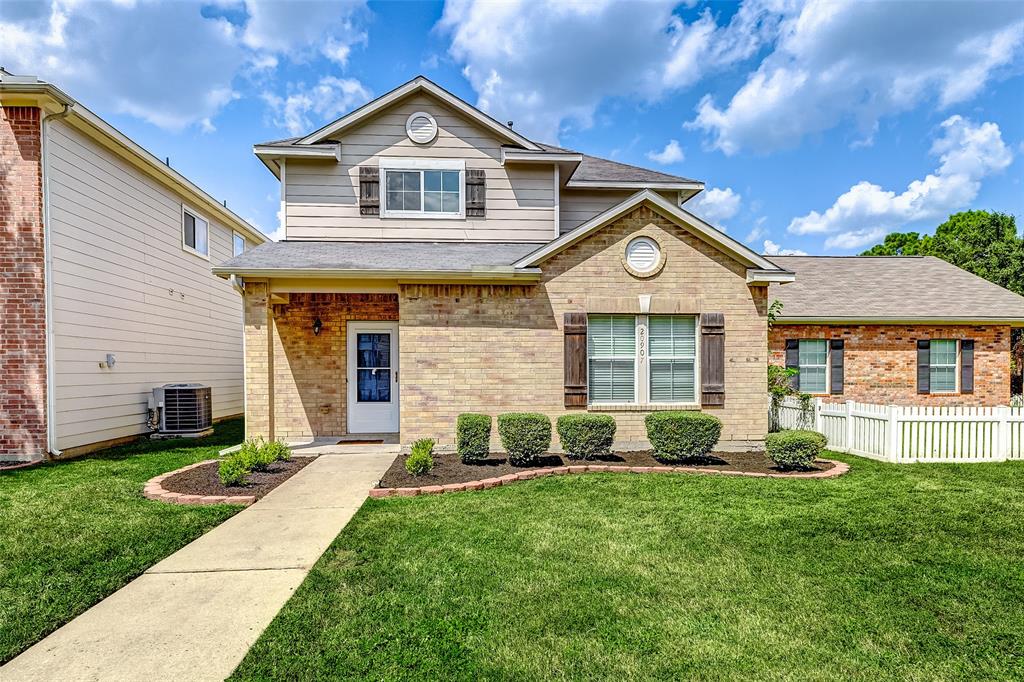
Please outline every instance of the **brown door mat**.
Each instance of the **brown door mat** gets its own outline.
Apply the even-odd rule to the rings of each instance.
[[[374,440],[341,440],[337,442],[337,445],[361,445],[380,444],[384,443],[383,439],[378,439]]]

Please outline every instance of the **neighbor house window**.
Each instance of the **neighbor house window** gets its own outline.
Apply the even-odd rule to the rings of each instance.
[[[827,372],[828,342],[823,339],[804,339],[799,341],[799,384],[801,392],[811,394],[823,394],[827,392]]]
[[[697,321],[694,316],[591,315],[588,319],[588,390],[590,403],[670,403],[691,404],[696,402]]]
[[[182,232],[183,246],[184,249],[205,257],[209,256],[208,243],[208,222],[189,209],[183,208],[182,214],[183,218]]]
[[[930,345],[930,392],[935,393],[955,393],[957,389],[957,340],[931,340]]]
[[[246,241],[244,236],[234,231],[233,236],[233,256],[237,256],[243,253],[246,248]]]
[[[383,159],[381,163],[383,198],[382,216],[387,217],[462,217],[465,211],[463,194],[464,178],[463,164],[443,161]]]

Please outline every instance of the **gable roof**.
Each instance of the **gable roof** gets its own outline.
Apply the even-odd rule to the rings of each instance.
[[[575,171],[565,185],[569,187],[601,186],[606,188],[609,183],[623,183],[632,182],[655,188],[657,184],[686,185],[703,187],[705,183],[701,181],[656,171],[542,143],[538,143],[545,152],[560,154],[569,153],[580,154],[582,159]]]
[[[768,256],[777,264],[796,273],[796,282],[782,286],[771,285],[769,296],[782,302],[783,306],[779,321],[783,323],[863,321],[890,322],[968,322],[999,321],[1024,324],[1024,298],[1010,291],[935,257],[870,257]]]
[[[687,211],[667,200],[658,193],[646,189],[640,191],[581,225],[546,244],[516,262],[515,267],[532,267],[537,265],[606,226],[642,204],[647,204],[672,219],[682,224],[695,235],[729,254],[749,267],[758,269],[759,274],[791,282],[790,273]]]
[[[308,144],[320,142],[364,120],[377,112],[410,95],[419,92],[426,92],[436,97],[500,137],[531,150],[539,150],[538,146],[530,140],[444,89],[423,76],[416,76],[415,78],[298,140],[297,144]]]

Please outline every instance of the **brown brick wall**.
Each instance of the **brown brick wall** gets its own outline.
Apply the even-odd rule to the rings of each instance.
[[[844,394],[829,399],[885,404],[995,406],[1008,404],[1010,396],[1010,326],[864,325],[860,326],[778,325],[770,332],[770,362],[785,366],[785,339],[817,338],[821,339],[844,338]],[[975,392],[971,394],[917,394],[917,343],[918,339],[975,339]]]
[[[246,343],[247,433],[267,435],[270,430],[270,414],[267,395],[273,395],[273,429],[275,437],[297,439],[319,436],[341,436],[347,433],[346,393],[347,357],[347,321],[394,321],[398,319],[398,296],[390,294],[291,293],[287,303],[271,303],[273,356],[268,356],[266,284],[251,282],[246,284]],[[318,316],[324,325],[319,335],[314,335],[312,326]],[[273,387],[267,385],[268,370],[273,372]]]
[[[453,442],[455,418],[462,411],[480,411],[495,415],[504,411],[527,410],[544,412],[554,418],[563,413],[563,312],[639,312],[639,294],[652,294],[650,313],[679,313],[724,312],[726,323],[726,407],[710,410],[724,421],[723,441],[762,440],[767,428],[766,363],[767,353],[766,288],[746,286],[746,267],[698,239],[649,208],[642,207],[543,264],[543,281],[537,286],[403,285],[400,293],[402,441],[431,436],[444,445]],[[645,280],[629,275],[622,266],[622,252],[627,241],[641,234],[659,240],[668,260],[662,272]],[[645,439],[644,412],[615,411],[619,441],[634,442]]]
[[[0,321],[0,354],[3,368],[0,374],[0,459],[40,459],[46,454],[46,352],[44,250],[40,121],[40,109],[33,107],[4,107],[0,116]]]

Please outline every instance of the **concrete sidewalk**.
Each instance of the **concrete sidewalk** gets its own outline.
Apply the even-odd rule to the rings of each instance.
[[[0,678],[5,682],[20,680],[222,680],[230,674],[364,500],[370,487],[383,475],[399,449],[395,446],[348,446],[338,454],[324,454],[264,498],[159,563],[132,582],[0,668]]]

